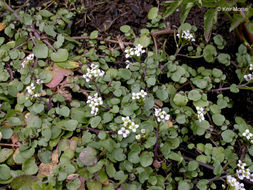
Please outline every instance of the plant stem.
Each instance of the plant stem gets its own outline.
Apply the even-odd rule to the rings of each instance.
[[[198,59],[203,57],[203,55],[197,56],[191,56],[180,54],[177,55],[180,56],[185,57],[193,59]]]
[[[131,42],[121,42],[114,40],[106,39],[101,37],[97,37],[97,38],[94,39],[96,40],[103,41],[111,43],[120,44],[121,43],[125,45],[133,45],[133,43]],[[78,40],[85,40],[86,39],[87,40],[91,38],[88,36],[74,36],[70,38],[73,38],[71,39]]]
[[[230,87],[226,87],[222,88],[221,86],[221,88],[209,90],[206,92],[214,92],[219,93],[217,92],[223,91],[230,90]],[[250,83],[249,82],[239,85],[235,86],[238,88],[241,88],[246,86],[246,85]]]
[[[183,47],[183,45],[181,45],[179,48],[178,47],[175,53],[174,56],[175,58]],[[161,72],[165,67],[166,67],[168,63],[166,63],[160,67]]]
[[[4,143],[0,143],[0,146],[8,146],[15,147],[19,147],[21,145],[10,144]]]
[[[17,13],[5,2],[1,0],[1,1],[6,8],[10,11],[11,11],[18,21],[20,21],[20,19]]]

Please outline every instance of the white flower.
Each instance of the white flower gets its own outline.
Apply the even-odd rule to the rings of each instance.
[[[128,69],[130,67],[131,63],[129,60],[126,60],[126,69]]]
[[[35,93],[35,89],[36,87],[33,82],[28,86],[27,85],[26,90],[28,94],[28,98],[27,96],[26,99],[31,99],[40,97],[42,95],[39,93]]]
[[[124,138],[126,138],[130,132],[128,131],[130,130],[128,130],[123,127],[118,131],[119,136],[120,135],[123,135]]]
[[[249,69],[249,70],[253,70],[253,64],[250,64]]]
[[[204,119],[205,121],[204,114],[204,108],[203,107],[199,107],[197,106],[196,108],[198,116],[199,122],[203,121]]]
[[[141,135],[139,134],[135,136],[136,140],[137,140],[141,139]]]
[[[228,177],[227,175],[227,181],[231,186],[235,188],[235,190],[243,190],[244,189],[244,185],[242,182],[241,184],[236,180],[237,179],[233,177],[229,175]]]
[[[147,92],[146,92],[143,90],[140,91],[140,97],[141,95],[144,99],[145,96],[147,96]]]
[[[139,93],[134,93],[133,91],[132,96],[132,98],[133,100],[138,99],[140,98],[138,94]]]
[[[133,100],[142,98],[146,98],[144,97],[147,96],[147,92],[143,91],[145,90],[140,90],[142,91],[135,93],[134,91],[132,94],[132,98]]]
[[[253,136],[252,132],[251,134],[249,130],[249,129],[246,129],[242,135],[248,139],[249,141]]]
[[[98,108],[94,107],[92,107],[91,110],[91,114],[93,115],[97,115],[98,111]]]
[[[39,84],[43,84],[42,83],[41,79],[37,79],[36,82],[36,84],[41,85]]]
[[[27,60],[33,60],[34,58],[34,54],[32,54],[34,53],[30,54],[27,56]]]
[[[170,115],[168,114],[164,111],[161,111],[163,110],[159,108],[155,108],[155,116],[157,117],[157,121],[159,122],[163,121],[161,122],[165,122],[169,120],[170,119]]]
[[[88,96],[87,104],[90,104],[87,106],[91,107],[91,114],[93,115],[97,115],[98,111],[97,105],[98,106],[103,104],[102,98],[100,97],[98,97],[98,93],[97,93],[92,96]]]
[[[252,74],[247,74],[249,75],[244,75],[244,79],[247,81],[253,80],[252,79]]]
[[[138,127],[139,129],[139,125],[134,123],[129,117],[128,115],[127,117],[123,117],[121,118],[123,122],[123,127],[119,130],[118,134],[121,134],[122,133],[123,135],[122,130],[125,129],[129,131],[127,132],[129,135],[130,131],[131,131],[135,133],[137,129]]]
[[[135,56],[134,55],[138,57],[141,56],[142,53],[145,53],[145,50],[141,49],[144,47],[140,44],[139,44],[134,48],[126,49],[125,51],[126,55],[124,56],[127,58]]]
[[[239,160],[237,165],[240,169],[244,169],[246,165],[245,163],[244,163],[240,160]]]
[[[236,170],[237,176],[240,180],[243,180],[244,176],[243,174],[243,170],[239,169],[241,170]]]
[[[28,62],[34,59],[34,54],[30,54],[22,61],[21,66],[23,69],[27,63],[30,63]]]
[[[144,134],[145,134],[146,130],[145,129],[141,129],[141,133]]]
[[[130,129],[134,132],[136,132],[136,129],[140,126],[137,124],[132,123],[129,127],[129,129]]]
[[[246,179],[250,179],[250,174],[251,176],[250,170],[248,168],[243,170],[243,174]]]
[[[129,117],[129,116],[125,117],[122,117],[122,121],[125,123],[127,123],[131,121]]]
[[[253,181],[253,173],[251,173],[250,176],[250,178],[249,178],[252,183]]]
[[[194,37],[190,32],[188,29],[187,31],[183,31],[182,34],[182,36],[181,37],[187,40],[194,41],[195,41]],[[180,34],[177,34],[177,37],[180,37]]]
[[[242,135],[246,137],[249,132],[249,129],[246,129]]]
[[[85,82],[89,82],[92,78],[103,77],[105,72],[99,69],[98,66],[99,65],[91,64],[91,69],[89,68],[87,68],[87,73],[82,75],[84,76],[82,77],[87,81]]]

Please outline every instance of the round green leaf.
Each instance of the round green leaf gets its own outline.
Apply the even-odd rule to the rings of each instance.
[[[40,59],[41,58],[47,58],[48,56],[48,47],[43,43],[39,43],[33,48],[33,52],[36,57]]]
[[[60,48],[62,49],[58,49],[58,51],[54,53],[53,52],[50,56],[52,61],[57,62],[63,62],[67,60],[69,55],[68,51],[66,50],[68,49],[64,49]]]
[[[218,126],[222,126],[225,120],[225,117],[223,115],[219,114],[215,114],[213,115],[212,116],[213,122]]]
[[[197,101],[200,99],[201,99],[201,95],[198,90],[191,90],[188,95],[188,97],[190,100]]]
[[[156,7],[154,7],[150,9],[148,15],[148,19],[152,20],[153,19],[157,17],[158,15],[158,11],[160,10]]]
[[[23,163],[22,168],[22,169],[26,175],[32,175],[37,173],[38,169],[38,167],[35,162],[35,158],[33,157],[32,157],[28,159]]]
[[[79,158],[82,163],[86,166],[92,166],[96,164],[97,162],[97,152],[94,148],[87,146],[89,147],[84,148],[79,155]]]
[[[2,139],[10,139],[13,133],[13,131],[10,127],[2,126],[4,127],[0,127],[0,131],[2,134]]]
[[[232,142],[235,135],[235,133],[231,130],[227,130],[223,132],[221,133],[223,134],[221,134],[224,141],[228,143],[231,143]]]
[[[0,175],[1,173],[0,178],[2,180],[6,180],[10,178],[11,176],[10,172],[11,172],[10,168],[5,164],[1,164],[0,167]]]
[[[187,104],[188,100],[188,99],[185,95],[178,93],[174,96],[173,100],[176,105],[181,106],[185,106]]]
[[[146,152],[142,152],[142,154],[140,156],[140,162],[143,167],[145,167],[150,166],[153,162],[153,157],[152,159],[153,155],[151,153],[151,152],[144,151]]]

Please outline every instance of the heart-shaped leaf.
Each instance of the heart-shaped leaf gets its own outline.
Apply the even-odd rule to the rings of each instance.
[[[56,52],[51,54],[51,56],[50,56],[52,61],[57,62],[63,62],[67,60],[69,55],[68,51],[66,49],[62,49],[62,48],[60,49]]]

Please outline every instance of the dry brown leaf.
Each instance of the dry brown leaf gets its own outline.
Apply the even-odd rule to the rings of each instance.
[[[78,175],[80,174],[72,174],[68,175],[66,179],[70,181],[75,179],[80,176]]]
[[[69,141],[69,146],[70,150],[71,150],[75,151],[77,146],[77,141],[73,140],[69,140],[68,143]]]
[[[72,101],[72,97],[71,93],[67,90],[60,88],[58,88],[57,91],[57,93],[63,96],[66,100],[71,102]]]
[[[56,165],[57,163],[58,165],[58,146],[55,151],[52,155],[51,157],[52,159],[52,163]]]
[[[18,137],[17,133],[13,133],[12,138],[11,136],[12,144],[16,144],[18,141]]]
[[[169,120],[167,121],[169,128],[173,127],[173,122]]]
[[[5,29],[5,25],[4,24],[0,22],[0,32]]]
[[[53,88],[59,85],[64,78],[66,76],[73,75],[73,71],[68,69],[64,69],[60,68],[55,65],[54,65],[51,72],[53,76],[52,80],[50,81],[52,82],[47,83],[46,86],[50,88]]]
[[[51,163],[45,163],[47,164],[41,163],[39,166],[39,173],[44,176],[48,176],[47,177],[51,175],[55,166],[57,165],[58,161],[58,147],[57,147],[54,153],[53,153],[51,157],[52,161]]]
[[[13,156],[13,157],[14,162],[17,155],[18,155],[20,151],[19,152],[19,148],[17,148],[14,153]]]
[[[44,176],[48,176],[47,177],[51,175],[53,171],[53,169],[56,165],[52,163],[45,163],[47,164],[41,163],[39,166],[39,173]]]
[[[80,190],[85,190],[85,179],[81,176],[79,176],[79,180],[81,181],[81,186],[77,189]]]

